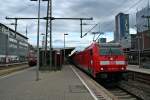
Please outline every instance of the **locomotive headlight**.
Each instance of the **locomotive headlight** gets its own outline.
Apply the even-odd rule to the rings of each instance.
[[[91,64],[93,64],[93,60],[91,60]]]
[[[112,56],[110,59],[111,60],[113,60]]]
[[[99,68],[103,71],[105,69],[103,68]]]
[[[124,67],[120,68],[123,70],[124,70]]]
[[[116,64],[119,65],[125,65],[125,61],[116,61]]]

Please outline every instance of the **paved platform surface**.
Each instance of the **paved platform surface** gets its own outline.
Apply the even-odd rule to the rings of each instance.
[[[150,74],[150,69],[141,68],[140,69],[138,65],[128,65],[128,68],[126,68],[130,71],[140,72],[141,73]]]
[[[45,72],[41,72],[40,75],[40,79],[39,81],[35,81],[35,68],[31,68],[27,70],[13,74],[7,77],[1,77],[0,80],[0,100],[93,100],[92,96],[75,74],[70,67],[71,66],[64,66],[61,71]]]

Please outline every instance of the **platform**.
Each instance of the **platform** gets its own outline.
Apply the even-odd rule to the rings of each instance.
[[[0,64],[0,67],[11,66],[17,65],[28,64],[28,62],[21,62],[19,63],[14,63],[4,64]]]
[[[127,70],[137,72],[146,74],[150,74],[150,69],[143,68],[139,68],[139,66],[137,65],[128,65],[128,66]]]
[[[63,66],[62,70],[60,71],[44,72],[40,72],[40,79],[39,81],[35,81],[36,77],[35,78],[36,73],[35,72],[35,68],[30,68],[24,71],[18,72],[5,77],[1,77],[0,80],[0,99],[3,100],[94,100],[87,88],[84,86],[80,80],[72,70],[69,65],[67,66]]]

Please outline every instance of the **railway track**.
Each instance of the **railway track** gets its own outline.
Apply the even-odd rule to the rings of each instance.
[[[150,100],[150,86],[144,83],[141,83],[137,81],[127,80],[129,81],[122,81],[118,83],[112,83],[110,86],[110,83],[100,82],[101,81],[96,81],[94,82],[98,82],[99,85],[103,86],[106,90],[114,95],[115,99],[111,99],[114,100]]]
[[[109,88],[99,83],[101,82],[97,81],[94,80],[90,77],[78,69],[76,67],[75,69],[78,73],[83,79],[91,90],[96,97],[97,99],[95,100],[138,100],[137,97],[131,94],[124,90],[120,89],[121,88],[114,86],[116,87],[112,86],[114,87],[109,87]]]
[[[97,82],[90,77],[86,74],[77,68],[72,66],[72,69],[74,69],[84,81],[90,89],[95,98],[94,100],[118,100],[113,94],[108,91]]]
[[[108,90],[120,100],[138,100],[136,97],[121,89],[116,87],[117,88],[109,89]]]
[[[123,81],[118,84],[118,87],[130,93],[131,94],[132,94],[138,98],[142,100],[150,100],[150,86],[144,83],[141,83],[137,81],[127,80],[129,81]]]
[[[103,86],[106,90],[113,94],[117,99],[118,100],[143,100],[140,98],[136,95],[135,95],[129,91],[125,90],[127,89],[122,87],[124,86],[120,84],[125,84],[123,83],[117,82],[119,83],[113,82],[108,82],[110,83],[106,82],[102,82],[98,81],[99,84]]]
[[[150,84],[150,75],[145,73],[140,72],[128,71],[128,79],[130,79],[134,81],[137,81],[148,84],[149,86]]]
[[[150,100],[150,86],[144,83],[141,83],[137,81],[127,80],[129,81],[122,81],[114,84],[113,82],[110,86],[110,83],[105,83],[105,82],[103,83],[99,82],[99,84],[101,84],[103,86],[115,96],[120,100]]]
[[[76,70],[79,74],[85,81],[87,84],[91,89],[97,98],[97,100],[150,100],[150,87],[147,85],[140,83],[139,83],[135,81],[122,81],[116,84],[114,81],[114,84],[110,86],[106,86],[107,83],[103,83],[100,81],[94,80],[86,74],[79,70],[80,69],[75,68]],[[109,82],[108,84],[110,84]]]
[[[17,65],[3,66],[0,67],[0,76],[4,76],[14,72],[28,68],[30,67],[26,64],[19,64],[21,65],[17,64]]]

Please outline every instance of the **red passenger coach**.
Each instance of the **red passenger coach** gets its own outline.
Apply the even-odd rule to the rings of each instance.
[[[28,57],[27,55],[28,59],[28,65],[31,66],[35,66],[37,63],[37,59],[36,55],[34,51],[30,50],[28,53]]]
[[[95,78],[102,78],[100,79],[111,78],[120,79],[122,76],[126,71],[126,69],[127,63],[121,47],[118,43],[100,43],[94,42],[88,47],[83,50],[74,50],[72,53],[71,58],[74,64],[76,64],[76,65],[90,74]]]

